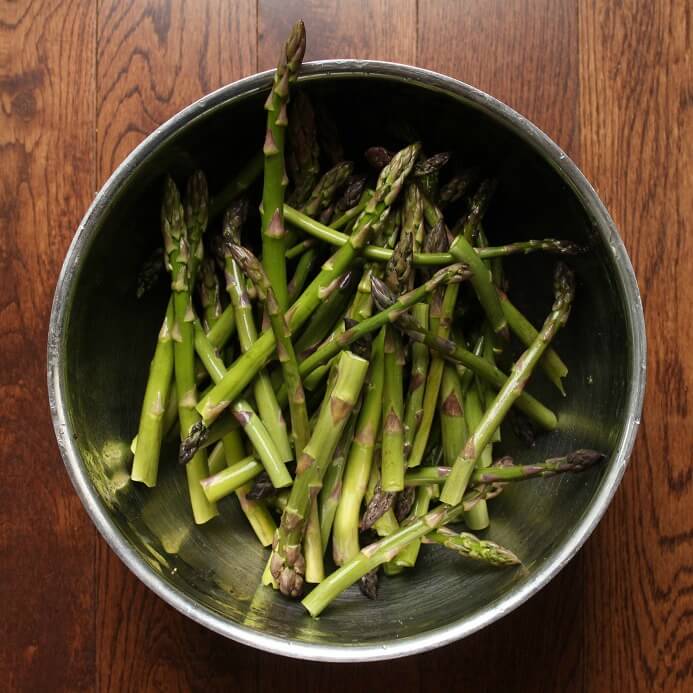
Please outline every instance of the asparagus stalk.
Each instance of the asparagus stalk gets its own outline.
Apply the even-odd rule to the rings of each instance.
[[[367,179],[364,175],[357,174],[350,176],[340,197],[334,205],[330,226],[334,228],[333,223],[339,219],[349,210],[358,205],[363,195]]]
[[[477,175],[477,171],[470,169],[460,174],[455,176],[449,180],[446,184],[442,186],[439,192],[439,206],[443,209],[461,199],[469,190]]]
[[[451,364],[445,363],[440,392],[440,415],[443,455],[446,464],[452,465],[462,449],[467,438],[467,429],[465,420],[462,389],[457,371]]]
[[[396,318],[398,327],[404,331],[411,339],[420,341],[444,355],[448,359],[459,363],[465,366],[471,371],[498,388],[502,388],[506,382],[508,378],[504,373],[484,359],[452,341],[434,336],[430,331],[424,331],[411,317],[404,313],[397,313]],[[530,418],[547,430],[555,429],[557,422],[555,414],[526,392],[521,392],[518,397],[513,403]],[[392,307],[394,298],[382,282],[374,283],[374,295],[381,311],[378,315]]]
[[[138,300],[151,290],[166,273],[164,258],[163,248],[157,247],[143,263],[138,271],[136,283],[136,295]]]
[[[270,546],[276,531],[276,524],[265,504],[261,501],[253,501],[248,499],[247,495],[251,488],[251,484],[249,483],[235,490],[235,492],[242,510],[259,540],[264,547]]]
[[[221,470],[200,482],[205,495],[210,502],[216,502],[252,480],[263,470],[263,465],[251,456],[243,459]],[[210,467],[211,465],[211,454],[210,456]]]
[[[173,369],[173,349],[171,335],[174,318],[173,301],[170,299],[165,317],[157,339],[157,344],[151,364],[142,407],[137,438],[139,442],[135,449],[131,478],[152,487],[156,485],[161,444],[164,431],[166,406],[168,401]]]
[[[474,464],[496,429],[514,402],[518,400],[536,364],[559,329],[566,323],[574,295],[574,275],[563,263],[558,263],[554,277],[555,300],[551,312],[545,321],[541,331],[533,343],[515,363],[510,376],[497,395],[492,405],[486,413],[455,462],[452,475],[445,483],[441,493],[441,500],[450,505],[459,504],[469,479],[470,471],[468,467],[470,462]]]
[[[231,203],[253,185],[263,172],[264,164],[264,154],[259,150],[255,155],[248,160],[232,180],[228,182],[220,192],[213,196],[209,205],[209,219],[215,219],[223,213]]]
[[[301,553],[301,539],[310,508],[311,500],[319,491],[324,473],[360,392],[368,365],[365,360],[346,352],[340,358],[335,384],[327,401],[321,409],[314,431],[298,462],[296,478],[275,539],[269,570],[283,594],[294,597],[299,596],[304,588],[305,560]]]
[[[411,519],[422,517],[429,511],[430,503],[433,496],[433,487],[429,485],[424,486],[419,486],[416,490],[415,502],[411,514]],[[421,539],[415,539],[410,543],[404,547],[394,559],[395,565],[403,568],[412,567],[416,564],[421,544]]]
[[[207,226],[209,198],[206,178],[201,170],[197,170],[189,178],[187,182],[184,210],[190,256],[188,261],[189,289],[191,293],[196,283],[198,269],[203,259],[204,249],[202,238]]]
[[[465,557],[497,567],[517,565],[521,563],[520,559],[511,551],[493,542],[481,539],[467,532],[457,533],[446,527],[442,527],[427,535],[422,541],[428,544],[437,544],[454,551]]]
[[[320,583],[324,578],[324,568],[323,557],[324,547],[321,536],[322,536],[317,497],[310,498],[310,511],[303,540],[303,553],[305,560],[305,582],[315,584]]]
[[[282,457],[273,439],[250,403],[243,399],[238,399],[233,404],[231,410],[233,416],[243,429],[253,445],[275,488],[281,488],[291,485],[292,480]],[[195,350],[205,366],[214,382],[218,383],[224,378],[226,371],[223,363],[207,339],[200,324],[197,320],[194,325],[194,342]],[[184,441],[182,446],[188,442]]]
[[[306,215],[297,209],[287,204],[284,205],[284,216],[286,221],[319,240],[336,247],[341,247],[348,242],[349,236],[338,230],[361,212],[367,203],[364,202],[328,226]],[[472,248],[473,252],[482,260],[541,251],[564,255],[573,255],[581,252],[581,248],[571,241],[549,238],[537,239],[484,248]],[[414,265],[419,266],[443,266],[455,262],[457,258],[451,252],[425,253],[414,253]],[[366,245],[362,252],[365,259],[381,262],[386,262],[391,258],[393,250],[375,245]]]
[[[312,191],[310,196],[303,208],[303,212],[311,217],[319,216],[323,212],[331,205],[337,190],[343,186],[352,173],[353,169],[353,162],[341,162],[326,172],[321,178],[315,187]]]
[[[423,404],[426,380],[429,364],[429,350],[424,344],[415,341],[411,346],[411,369],[404,418],[404,450],[405,458],[409,459],[414,439],[423,414]],[[413,317],[421,329],[428,329],[429,313],[429,306],[424,303],[417,303],[412,310]]]
[[[476,378],[469,378],[470,382],[464,393],[464,412],[466,425],[469,435],[473,434],[482,420],[486,403],[482,396],[482,390]],[[484,529],[489,525],[488,507],[485,501],[481,501],[465,515],[465,522],[470,529],[477,531]],[[488,443],[484,448],[475,464],[467,463],[472,468],[481,468],[489,466],[492,462],[492,444]],[[452,459],[446,457],[445,464],[452,466],[463,447],[466,437]],[[487,341],[485,338],[482,343],[482,353]]]
[[[283,215],[284,194],[288,179],[285,168],[284,151],[285,129],[288,123],[287,108],[289,97],[289,85],[296,80],[297,74],[304,55],[306,43],[304,22],[300,21],[295,24],[281,53],[272,88],[265,104],[267,112],[267,130],[263,150],[265,158],[261,212],[262,222],[262,247],[263,263],[275,292],[279,305],[283,309],[288,308],[288,294],[285,257],[285,231]]]
[[[288,311],[287,318],[290,330],[295,333],[306,321],[321,302],[323,293],[342,275],[351,267],[362,248],[366,245],[374,227],[378,227],[385,219],[415,161],[420,145],[414,144],[400,151],[380,175],[375,192],[357,220],[348,244],[341,248],[323,265],[323,269]],[[198,403],[198,410],[206,424],[211,423],[245,388],[270,357],[275,347],[274,335],[268,331],[263,334],[248,352],[244,354],[229,368],[225,377]]]
[[[333,557],[336,565],[341,565],[359,552],[359,542],[358,538],[360,509],[363,500],[371,469],[375,444],[380,426],[384,377],[383,368],[383,335],[374,341],[372,362],[369,371],[368,386],[358,418],[345,469],[343,486],[334,521],[333,542]]]
[[[208,457],[208,465],[210,474],[214,477],[227,468],[232,470],[231,474],[226,474],[225,484],[231,484],[239,501],[241,509],[262,545],[267,546],[271,544],[276,525],[264,503],[254,502],[247,498],[247,494],[250,489],[250,485],[247,481],[264,468],[256,462],[253,466],[245,457],[245,447],[239,430],[232,430],[222,435],[221,440]],[[211,330],[215,328],[217,324],[212,316]],[[203,480],[203,492],[209,497],[205,490],[205,483],[209,480]],[[246,476],[246,483],[242,483],[242,477]],[[233,418],[228,417],[229,421],[236,423]],[[222,477],[217,479],[217,483],[221,482]]]
[[[235,333],[236,329],[234,310],[233,304],[229,304],[221,313],[218,318],[208,331],[207,336],[210,342],[215,348],[219,349],[224,347]]]
[[[298,205],[303,205],[308,198],[318,179],[319,173],[319,151],[314,110],[309,96],[303,90],[297,90],[289,105],[288,148],[287,165],[293,188],[290,198],[291,204]]]
[[[318,346],[328,335],[339,319],[343,316],[348,304],[358,277],[355,271],[350,271],[341,277],[336,290],[320,305],[296,342],[295,349],[300,358],[304,358],[314,351]]]
[[[420,464],[426,448],[437,406],[444,367],[444,359],[440,353],[435,353],[431,361],[427,376],[423,399],[421,419],[412,443],[412,447],[408,462],[408,467],[415,467]],[[447,285],[441,303],[436,302],[436,293],[432,297],[430,322],[432,330],[436,330],[439,339],[445,339],[449,334],[451,319],[458,293],[458,285]],[[410,323],[418,325],[412,317]]]
[[[395,516],[393,509],[395,494],[383,492],[380,483],[380,463],[381,451],[379,444],[374,453],[374,457],[365,495],[366,507],[359,524],[359,530],[365,531],[373,527],[379,536],[388,536],[399,529],[399,524]]]
[[[371,570],[393,559],[401,550],[415,539],[420,538],[439,528],[456,520],[461,516],[465,509],[470,507],[480,499],[496,493],[497,489],[477,489],[467,494],[463,502],[454,507],[438,506],[423,516],[403,526],[393,534],[363,548],[359,553],[330,575],[306,597],[302,600],[302,604],[313,617],[317,617],[339,594]]]
[[[300,257],[288,286],[289,300],[293,304],[297,298],[302,292],[306,282],[315,265],[318,258],[317,252],[315,248],[310,248]]]
[[[222,311],[221,307],[219,283],[215,268],[215,264],[213,258],[205,257],[202,262],[200,269],[200,280],[198,284],[198,290],[203,317],[203,323],[207,332],[216,324],[221,316]]]
[[[510,301],[505,293],[499,290],[501,307],[511,330],[527,348],[536,338],[538,331]],[[549,347],[540,360],[539,366],[561,393],[565,396],[565,391],[561,379],[568,375],[568,368],[553,348]]]
[[[172,279],[171,289],[173,293],[174,321],[171,333],[173,341],[174,366],[178,404],[178,415],[182,439],[186,438],[200,418],[195,409],[197,394],[194,371],[193,322],[194,316],[190,293],[191,248],[184,218],[184,212],[177,187],[169,176],[165,181],[164,199],[161,212],[162,231],[168,266]],[[206,452],[201,450],[195,453],[186,467],[187,480],[194,519],[197,524],[205,523],[217,515],[216,505],[208,502],[202,491],[199,482],[208,475]]]
[[[443,446],[443,454],[447,464],[452,464],[462,448],[466,439],[466,434],[462,403],[462,391],[457,372],[451,364],[444,364],[442,374],[440,390],[440,417]],[[420,540],[415,540],[406,547],[396,559],[396,564],[405,567],[413,567],[416,562],[420,546]],[[428,511],[430,501],[433,495],[433,489],[429,487],[422,487],[417,492],[413,517],[420,517]]]
[[[395,300],[382,282],[375,277],[370,280],[374,295],[379,291],[385,291],[387,295],[393,298],[393,302],[371,317],[364,320],[338,335],[332,340],[324,344],[300,364],[300,373],[305,376],[318,366],[326,362],[353,342],[374,331],[397,320],[410,308],[418,303],[438,287],[447,283],[464,281],[469,275],[466,266],[458,264],[441,269],[425,283],[411,291],[401,295]]]
[[[234,308],[238,334],[242,352],[247,353],[257,341],[258,337],[250,301],[245,288],[245,278],[234,255],[233,247],[238,247],[240,240],[240,230],[245,218],[246,209],[243,203],[238,203],[229,208],[224,219],[224,237],[223,250],[225,258],[225,271],[228,291]],[[260,370],[255,377],[253,389],[261,420],[268,431],[283,461],[290,461],[293,457],[285,422],[269,377],[264,370]]]
[[[404,454],[404,428],[403,371],[405,363],[403,348],[399,334],[393,326],[386,324],[384,340],[384,373],[381,481],[383,490],[387,492],[401,491],[403,488],[405,463]],[[413,224],[407,224],[403,229],[392,257],[385,269],[385,280],[390,290],[399,294],[408,285],[413,271],[412,257],[414,241],[414,231]]]
[[[585,449],[579,449],[560,457],[549,458],[543,462],[526,465],[514,465],[511,458],[506,456],[494,463],[491,467],[475,469],[470,476],[469,486],[473,488],[480,485],[491,483],[497,483],[502,484],[522,481],[535,478],[542,478],[564,473],[580,473],[605,460],[606,456],[601,452]],[[405,481],[406,486],[420,486],[444,482],[449,478],[452,472],[452,467],[446,466],[422,467],[406,474]]]
[[[353,442],[357,419],[356,412],[354,412],[343,432],[333,457],[327,468],[324,478],[323,487],[320,492],[318,503],[322,548],[325,552],[331,534],[342,491],[342,482],[347,459]]]
[[[265,307],[277,344],[277,353],[285,380],[289,397],[289,406],[292,432],[296,457],[299,457],[310,436],[310,428],[304,392],[289,328],[285,316],[278,303],[268,276],[260,263],[251,252],[242,246],[231,243],[228,248],[236,262],[253,282]]]

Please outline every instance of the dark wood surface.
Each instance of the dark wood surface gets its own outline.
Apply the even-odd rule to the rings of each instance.
[[[693,245],[690,226],[693,215],[693,101],[690,3],[682,0],[448,0],[2,0],[0,12],[0,448],[0,689],[12,691],[279,690],[282,686],[309,692],[353,690],[681,691],[693,689],[693,468],[691,464],[693,364]],[[381,58],[433,68],[485,89],[529,117],[560,144],[593,182],[619,227],[637,271],[647,315],[649,348],[648,387],[643,421],[631,466],[604,520],[575,560],[541,593],[499,623],[459,643],[428,654],[388,663],[349,666],[305,663],[263,654],[217,637],[166,606],[131,575],[97,535],[70,486],[54,442],[46,398],[45,341],[52,293],[65,251],[94,193],[133,146],[181,107],[222,84],[274,65],[276,50],[291,21],[304,16],[309,30],[308,58],[343,57]]]

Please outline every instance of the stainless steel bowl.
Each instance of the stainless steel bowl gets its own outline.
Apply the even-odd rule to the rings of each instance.
[[[382,140],[399,108],[405,108],[431,148],[454,147],[457,157],[502,170],[500,191],[488,219],[488,234],[495,244],[507,239],[556,236],[588,244],[592,252],[575,259],[579,290],[570,323],[558,338],[558,347],[570,367],[565,401],[537,377],[532,389],[560,413],[560,428],[520,455],[525,463],[580,446],[609,450],[610,462],[602,469],[578,476],[542,480],[513,487],[493,502],[490,537],[514,549],[524,560],[524,569],[495,571],[476,568],[434,547],[425,547],[416,570],[383,582],[377,603],[365,600],[352,588],[317,620],[311,620],[299,605],[258,587],[265,557],[232,501],[220,503],[221,517],[200,528],[191,523],[184,476],[172,458],[161,465],[159,485],[151,491],[129,483],[129,441],[135,431],[147,368],[166,298],[165,287],[137,302],[134,279],[139,265],[159,240],[158,209],[162,173],[170,170],[180,179],[196,165],[206,169],[214,192],[262,142],[262,103],[272,75],[266,72],[229,85],[194,103],[156,130],[120,166],[97,195],[69,249],[55,293],[48,342],[48,386],[56,436],[68,472],[95,525],[126,565],[153,591],[183,613],[222,635],[266,651],[312,660],[363,661],[399,657],[431,649],[467,636],[517,607],[544,586],[574,555],[602,517],[624,472],[638,426],[645,384],[645,334],[640,295],[628,257],[608,212],[579,170],[547,136],[504,104],[461,82],[421,69],[380,62],[341,60],[310,63],[303,70],[301,85],[338,102],[348,144],[355,152]],[[550,303],[551,256],[532,255],[507,262],[515,295],[531,317],[540,322]]]

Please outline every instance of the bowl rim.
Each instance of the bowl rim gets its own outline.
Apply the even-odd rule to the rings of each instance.
[[[331,77],[381,78],[411,83],[458,98],[504,124],[537,151],[569,185],[592,220],[615,269],[626,310],[627,327],[632,346],[630,369],[635,374],[625,407],[626,420],[614,454],[591,503],[583,515],[575,532],[531,578],[462,621],[396,641],[361,645],[343,645],[300,642],[256,631],[237,623],[200,604],[166,582],[139,555],[119,531],[90,480],[75,442],[66,407],[66,391],[62,355],[65,344],[65,329],[81,260],[96,236],[101,218],[119,189],[154,150],[203,115],[238,98],[268,89],[275,70],[261,72],[221,87],[181,110],[142,141],[114,171],[95,197],[80,224],[68,249],[56,286],[49,324],[47,351],[47,370],[49,403],[57,442],[70,479],[93,523],[116,554],[147,587],[181,613],[217,633],[263,651],[306,660],[336,662],[360,662],[384,660],[421,653],[457,641],[500,619],[539,591],[571,560],[593,531],[606,510],[624,474],[639,426],[646,381],[646,337],[642,302],[633,268],[617,229],[594,189],[571,159],[540,129],[507,105],[473,86],[433,71],[392,62],[348,59],[311,61],[302,66],[300,81]]]

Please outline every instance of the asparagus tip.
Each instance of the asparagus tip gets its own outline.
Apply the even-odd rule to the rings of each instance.
[[[179,452],[179,463],[184,465],[189,462],[204,443],[208,435],[208,429],[202,421],[198,421],[191,428],[187,437],[181,441]]]

